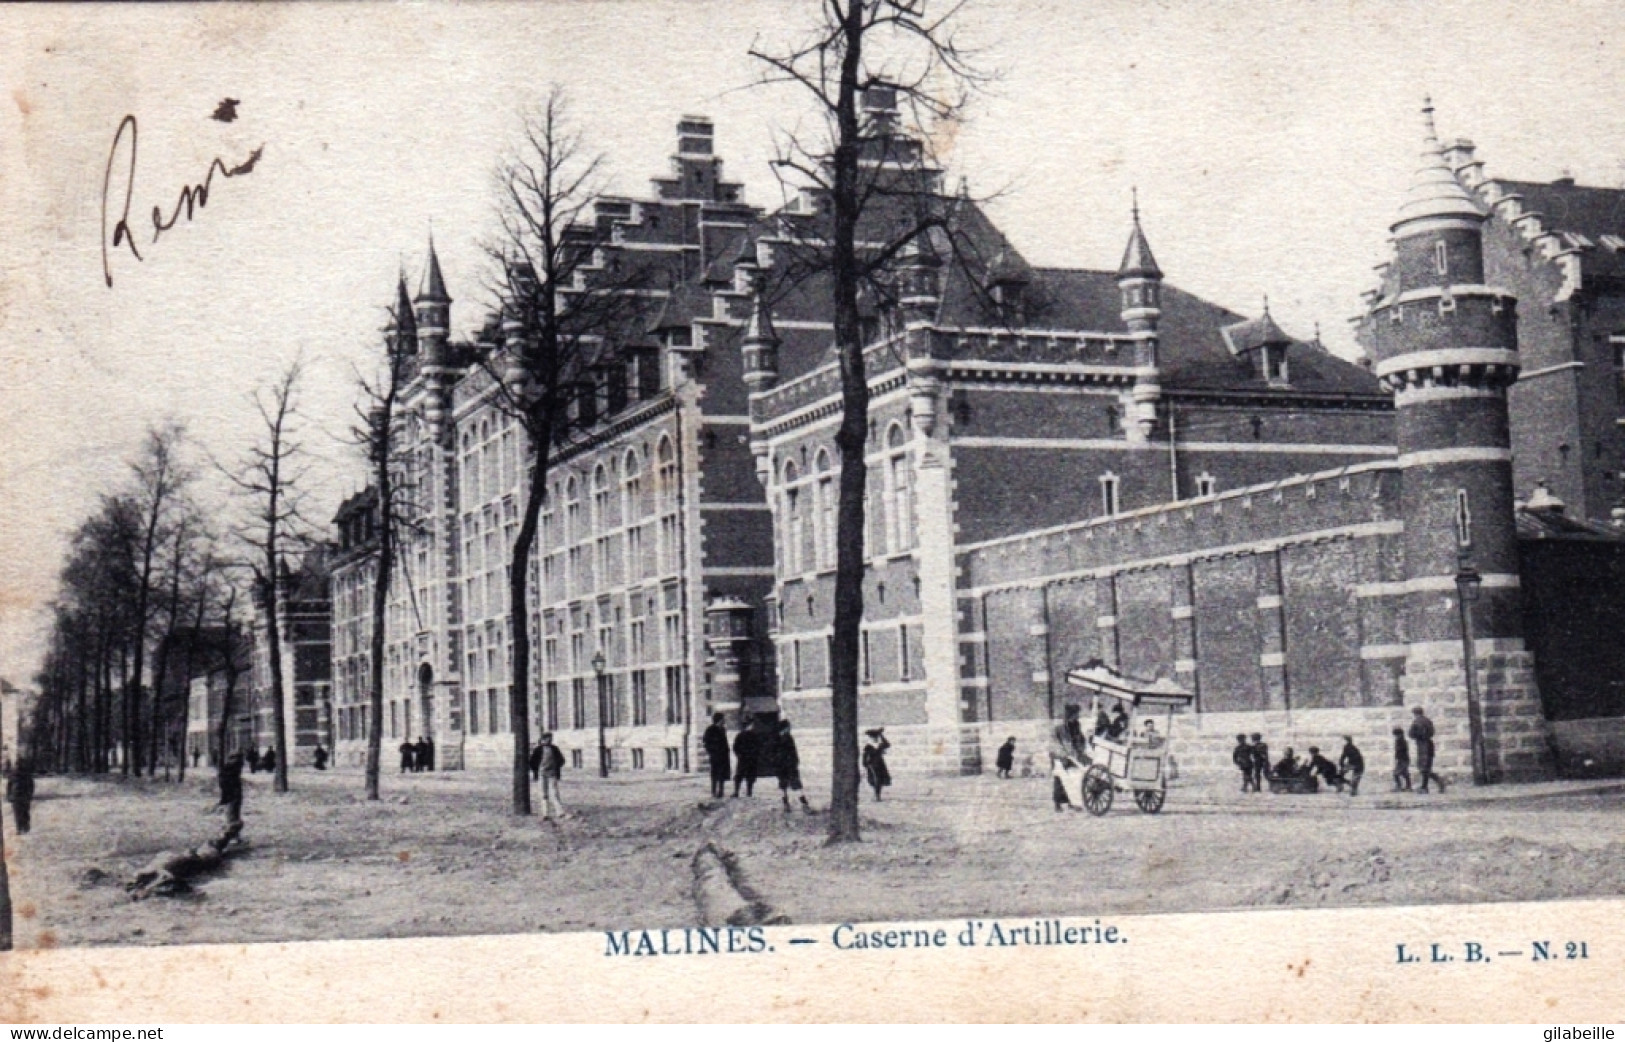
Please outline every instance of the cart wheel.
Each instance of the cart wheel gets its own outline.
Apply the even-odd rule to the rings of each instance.
[[[1134,794],[1135,801],[1141,811],[1147,814],[1156,814],[1162,809],[1165,798],[1165,791],[1160,789],[1146,789],[1136,790]]]
[[[1082,786],[1082,797],[1085,807],[1092,815],[1101,816],[1107,813],[1112,805],[1114,793],[1113,783],[1109,775],[1102,769],[1094,766],[1085,777]]]

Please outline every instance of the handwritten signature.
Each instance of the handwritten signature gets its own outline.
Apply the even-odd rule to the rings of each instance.
[[[135,115],[126,115],[119,124],[109,154],[102,196],[101,247],[105,282],[110,289],[113,285],[109,251],[125,245],[137,262],[144,260],[129,223],[133,197],[137,159],[138,126]],[[156,243],[164,232],[171,230],[180,220],[183,212],[187,221],[192,221],[196,210],[206,206],[215,173],[230,178],[250,173],[263,155],[263,144],[251,152],[243,162],[228,168],[218,156],[212,161],[203,182],[182,186],[173,209],[166,218],[160,206],[153,206],[151,217],[153,228],[151,243]],[[109,200],[112,194],[115,165],[126,138],[128,145],[128,165],[123,184],[123,203],[110,238],[108,232]]]

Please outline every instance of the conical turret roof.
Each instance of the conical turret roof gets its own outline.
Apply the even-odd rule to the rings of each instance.
[[[450,303],[449,299],[431,234],[429,241],[427,269],[418,295],[416,299],[421,302],[442,303]]]
[[[1484,210],[1460,183],[1445,161],[1444,152],[1435,129],[1431,100],[1426,100],[1423,107],[1424,125],[1424,142],[1417,169],[1400,210],[1398,219],[1392,227],[1396,231],[1404,224],[1417,220],[1444,218],[1485,218]]]
[[[412,306],[403,272],[399,275],[397,291],[397,300],[394,307],[393,328],[404,336],[414,335],[416,331],[415,315]]]
[[[1164,275],[1155,260],[1140,223],[1137,200],[1133,208],[1133,219],[1131,235],[1117,273],[1119,279],[1136,277],[1160,279]]]

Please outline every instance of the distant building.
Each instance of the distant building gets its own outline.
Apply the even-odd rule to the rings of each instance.
[[[245,752],[253,745],[252,719],[252,645],[247,636],[240,633],[231,651],[232,659],[227,659],[227,631],[222,627],[208,627],[201,632],[191,655],[186,687],[187,704],[183,750],[188,766],[210,767],[218,765],[221,754],[221,718],[231,703],[233,725],[226,728],[224,753]]]
[[[276,621],[281,637],[284,723],[290,766],[309,766],[316,745],[333,748],[332,689],[332,609],[326,548],[319,547],[306,551],[296,572],[283,563],[278,574],[278,608]],[[246,703],[246,733],[239,723],[239,741],[262,752],[274,744],[274,703],[271,696],[269,648],[270,621],[265,610],[265,597],[256,595],[252,631],[251,699]]]

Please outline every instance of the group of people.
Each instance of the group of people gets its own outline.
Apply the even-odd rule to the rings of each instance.
[[[783,718],[774,723],[759,715],[749,718],[730,743],[723,713],[715,713],[702,738],[702,746],[708,759],[712,798],[722,798],[731,777],[734,797],[753,795],[755,782],[761,774],[771,772],[777,775],[784,810],[787,814],[792,808],[790,796],[793,791],[804,811],[813,812],[805,794],[799,770],[799,754],[789,721]],[[880,779],[876,792],[891,782],[884,762],[884,747],[872,753],[866,748],[864,762],[872,786]],[[870,748],[890,746],[878,730],[870,732]]]
[[[420,736],[415,742],[403,741],[398,748],[400,759],[400,773],[413,773],[435,770],[435,744],[432,738],[425,738]]]
[[[250,773],[267,772],[275,772],[277,761],[277,756],[274,748],[268,746],[263,753],[258,753],[254,749],[250,749],[245,756],[241,754],[234,754],[242,757]]]
[[[1307,759],[1300,759],[1293,748],[1287,747],[1281,759],[1272,763],[1268,746],[1259,733],[1237,735],[1231,759],[1242,775],[1241,792],[1261,792],[1265,781],[1315,779],[1316,783],[1356,795],[1365,770],[1365,758],[1351,736],[1343,735],[1343,747],[1336,762],[1323,755],[1318,746],[1309,746]],[[1414,741],[1421,793],[1429,792],[1430,781],[1443,793],[1446,784],[1433,770],[1435,752],[1434,725],[1421,707],[1414,707],[1410,730],[1394,727],[1393,779],[1395,792],[1412,790],[1410,743]]]

